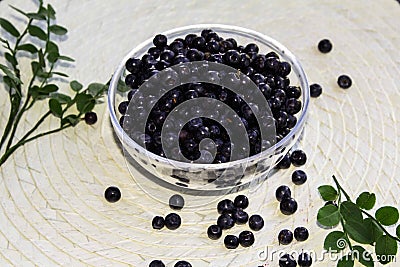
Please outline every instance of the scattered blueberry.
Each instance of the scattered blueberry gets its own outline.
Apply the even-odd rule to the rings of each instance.
[[[234,206],[238,208],[246,209],[248,207],[249,203],[249,202],[248,198],[244,195],[239,195],[235,197],[234,202]]]
[[[286,215],[290,215],[296,212],[298,207],[297,202],[292,198],[284,198],[280,203],[280,209],[282,213],[282,214]]]
[[[236,224],[244,224],[248,222],[249,217],[247,213],[242,209],[240,208],[236,208],[232,214],[232,216]]]
[[[97,121],[97,114],[94,112],[89,112],[85,113],[84,119],[86,123],[86,124],[91,125],[95,124]]]
[[[290,230],[286,229],[279,231],[278,238],[279,244],[286,245],[290,244],[293,240],[293,234]]]
[[[289,187],[285,185],[282,185],[277,188],[275,195],[277,200],[280,202],[285,198],[290,198],[291,196],[291,191]]]
[[[153,229],[157,229],[158,230],[163,228],[165,224],[165,221],[163,217],[159,216],[155,216],[152,221],[152,225]]]
[[[244,231],[239,234],[239,242],[241,246],[245,247],[249,247],[254,244],[255,240],[253,233],[250,231]]]
[[[350,77],[346,75],[340,75],[338,78],[337,82],[340,88],[341,87],[343,89],[347,89],[351,87],[352,83],[352,81]]]
[[[296,150],[292,152],[290,156],[290,160],[293,165],[297,167],[299,167],[305,164],[307,160],[307,157],[304,151],[300,150]]]
[[[308,230],[304,227],[297,227],[294,231],[294,236],[297,241],[304,241],[308,239],[309,235],[309,234]]]
[[[225,213],[220,215],[217,220],[217,225],[223,229],[223,230],[232,228],[234,226],[235,222],[232,216],[228,214]]]
[[[215,240],[219,239],[222,235],[222,230],[220,226],[216,225],[212,225],[208,227],[207,234],[210,239]]]
[[[121,193],[119,189],[120,188],[118,188],[114,186],[109,186],[105,191],[104,195],[107,201],[111,203],[113,203],[119,201],[121,197]]]
[[[310,96],[315,98],[320,96],[322,93],[322,87],[318,84],[315,83],[310,85]]]
[[[180,195],[176,194],[172,196],[171,196],[169,200],[169,204],[170,208],[175,209],[173,210],[178,210],[182,209],[185,203],[184,198]]]
[[[192,267],[192,266],[189,262],[185,261],[179,261],[175,263],[174,267]]]
[[[296,261],[295,260],[291,255],[287,254],[284,254],[279,260],[279,267],[296,267],[297,265]]]
[[[249,225],[250,229],[255,230],[253,231],[258,231],[262,229],[264,225],[264,221],[262,217],[259,215],[252,215],[249,219]]]
[[[181,224],[181,219],[179,215],[175,213],[169,213],[165,218],[165,225],[168,229],[173,230],[178,229]]]
[[[222,214],[225,213],[232,213],[234,211],[235,207],[233,202],[232,201],[228,199],[225,199],[221,201],[217,204],[217,207],[218,213]]]
[[[281,169],[287,169],[289,168],[291,164],[290,155],[288,154],[286,154],[280,161],[277,165],[278,168]]]
[[[322,39],[318,44],[318,50],[322,53],[328,53],[332,50],[332,46],[333,47],[331,42],[329,41],[331,40],[326,39]]]
[[[310,267],[312,264],[312,259],[310,255],[306,253],[301,253],[298,257],[298,263],[300,267]]]
[[[237,236],[231,235],[227,235],[226,237],[225,235],[224,241],[225,247],[229,249],[236,249],[239,245],[239,238]]]
[[[165,264],[160,260],[153,260],[149,265],[149,267],[165,267]]]
[[[300,170],[297,170],[292,173],[292,182],[297,185],[301,185],[305,183],[307,180],[307,175],[304,171]]]

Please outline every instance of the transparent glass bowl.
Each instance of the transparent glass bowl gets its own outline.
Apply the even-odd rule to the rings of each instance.
[[[194,33],[199,35],[203,29],[211,29],[226,39],[235,38],[239,44],[245,45],[249,43],[256,43],[263,54],[273,51],[277,53],[281,59],[291,64],[292,70],[289,76],[292,85],[300,86],[302,93],[301,99],[302,105],[301,111],[296,115],[297,123],[290,133],[273,146],[256,155],[244,159],[218,164],[198,164],[175,161],[159,156],[148,151],[133,140],[119,124],[120,115],[117,109],[120,102],[126,100],[126,93],[121,93],[118,88],[126,75],[125,63],[130,58],[140,58],[149,48],[153,46],[152,41],[153,37],[143,42],[128,53],[121,61],[113,76],[108,93],[108,106],[112,124],[116,134],[121,141],[126,155],[132,159],[147,171],[156,177],[168,183],[182,188],[198,190],[239,190],[251,184],[256,184],[264,179],[270,171],[294,145],[302,132],[306,119],[310,95],[306,76],[300,63],[288,49],[275,40],[263,34],[247,29],[235,26],[214,24],[199,24],[173,29],[164,33],[168,38],[169,42],[179,37],[184,38],[187,34]]]

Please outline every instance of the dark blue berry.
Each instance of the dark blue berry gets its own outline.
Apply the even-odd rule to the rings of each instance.
[[[296,212],[298,206],[296,201],[292,198],[283,198],[281,202],[280,203],[280,209],[282,213],[282,214],[286,215],[290,215]]]
[[[191,47],[193,39],[198,36],[195,34],[189,34],[187,35],[186,35],[184,39],[185,43],[187,46]]]
[[[318,97],[322,94],[322,87],[318,84],[311,84],[310,87],[310,96],[315,98]]]
[[[134,74],[128,74],[125,78],[125,84],[130,87],[133,88],[135,84],[136,79],[136,75]]]
[[[173,58],[174,60],[175,54],[173,51],[169,50],[164,50],[160,55],[160,60],[162,60],[168,62],[172,62]]]
[[[274,80],[275,82],[275,88],[278,89],[284,89],[286,85],[286,80],[283,78],[279,76],[275,76]]]
[[[154,57],[156,59],[161,55],[159,54],[163,51],[160,48],[156,47],[151,47],[150,49],[149,47],[148,53]]]
[[[209,34],[210,34],[214,31],[211,29],[204,29],[202,30],[200,35],[205,38],[207,38]]]
[[[233,67],[238,65],[241,59],[240,53],[235,50],[230,50],[226,52],[224,58],[225,56],[225,62],[229,65]]]
[[[239,238],[237,236],[231,235],[227,235],[224,239],[224,243],[226,248],[231,249],[236,249],[239,245]]]
[[[181,219],[179,215],[175,213],[169,213],[165,218],[165,225],[168,229],[173,230],[178,229],[181,224]]]
[[[306,253],[301,253],[298,257],[298,263],[300,267],[310,267],[312,264],[312,259],[310,255]]]
[[[322,53],[327,53],[331,51],[333,46],[332,47],[332,42],[331,44],[330,40],[326,39],[322,39],[318,44],[318,50]]]
[[[201,140],[205,138],[209,138],[210,136],[210,132],[209,128],[205,126],[200,126],[202,127],[199,127],[196,133],[196,136],[197,140]]]
[[[234,204],[231,200],[227,199],[223,199],[225,200],[221,200],[217,205],[217,210],[219,214],[230,213],[232,213],[233,212],[235,208]]]
[[[341,87],[343,89],[347,89],[351,87],[352,83],[352,81],[350,77],[346,75],[340,75],[338,78],[337,82],[340,88]]]
[[[212,41],[207,42],[206,47],[206,51],[210,52],[211,53],[218,53],[220,48],[219,46],[219,42],[215,40],[210,40]]]
[[[262,229],[264,225],[264,221],[262,217],[259,215],[252,215],[249,219],[249,225],[250,229],[255,230],[253,231],[258,231]]]
[[[220,227],[217,225],[212,225],[208,227],[207,234],[210,239],[215,240],[219,239],[222,235],[222,231],[221,227]]]
[[[173,64],[176,65],[189,62],[191,61],[186,57],[183,55],[180,54],[176,56],[173,60]]]
[[[249,203],[249,202],[248,198],[244,195],[239,195],[235,197],[234,202],[234,206],[238,208],[245,209],[248,207]]]
[[[290,160],[293,165],[297,167],[299,167],[305,164],[307,160],[307,157],[304,151],[300,150],[296,150],[292,152],[290,156]]]
[[[245,53],[241,53],[240,56],[239,66],[241,69],[245,69],[249,67],[251,62],[251,61],[250,57],[246,54]]]
[[[174,41],[170,43],[169,48],[169,50],[173,51],[175,54],[179,54],[179,53],[183,52],[184,46],[183,42],[182,42],[178,40],[174,40]]]
[[[155,36],[153,40],[153,44],[157,47],[162,48],[166,46],[167,44],[167,37],[165,35],[159,34]]]
[[[270,98],[272,90],[271,87],[263,82],[262,82],[258,84],[258,86],[260,90],[266,99]]]
[[[249,218],[248,214],[242,209],[240,208],[236,208],[232,214],[232,216],[236,224],[238,224],[238,225],[247,223]]]
[[[217,125],[211,125],[210,127],[210,131],[211,137],[218,137],[221,133],[220,127]]]
[[[304,241],[308,239],[309,235],[309,234],[308,230],[304,227],[297,227],[294,231],[294,236],[297,241]]]
[[[218,34],[214,32],[210,32],[205,38],[207,42],[214,41],[219,41],[220,39],[219,35]],[[216,52],[218,52],[217,50]]]
[[[268,57],[267,59],[266,57],[265,64],[266,68],[273,73],[279,73],[280,67],[280,63],[281,63],[278,58],[272,57]]]
[[[220,48],[220,53],[224,53],[232,49],[233,49],[233,44],[231,42],[224,40],[223,40],[219,42]]]
[[[272,51],[266,54],[267,59],[269,57],[273,57],[279,59],[279,56],[276,52]]]
[[[280,63],[279,71],[279,75],[283,77],[285,77],[289,75],[291,71],[291,66],[287,61],[286,63],[285,61]]]
[[[246,45],[244,50],[247,54],[248,53],[252,52],[257,53],[259,52],[259,48],[256,44],[252,43],[250,43]]]
[[[220,215],[217,220],[217,225],[223,229],[229,229],[233,227],[235,223],[235,222],[232,216],[226,213]]]
[[[286,100],[286,109],[287,113],[293,115],[298,113],[301,109],[301,102],[297,99],[294,98],[290,98]]]
[[[120,200],[121,196],[121,193],[118,187],[113,186],[109,186],[105,191],[104,195],[106,200],[111,203],[114,203]]]
[[[297,99],[300,98],[301,94],[301,88],[297,86],[288,86],[286,89],[286,94],[288,98],[293,98]]]
[[[297,170],[292,173],[292,182],[297,185],[299,185],[304,184],[307,180],[307,176],[305,172],[301,170]]]
[[[122,114],[125,114],[127,110],[129,103],[129,101],[124,101],[120,103],[118,107],[118,111]]]
[[[194,48],[187,50],[186,57],[187,57],[189,61],[200,61],[204,59],[204,53]]]
[[[279,267],[296,267],[297,265],[296,261],[295,260],[291,255],[287,254],[284,254],[279,260]]]
[[[174,267],[192,267],[192,266],[189,262],[185,261],[177,261],[179,262],[175,263]]]
[[[163,217],[159,216],[155,216],[152,221],[152,225],[153,229],[157,229],[158,230],[163,228],[165,224],[165,221]]]
[[[198,36],[193,39],[191,44],[193,48],[195,48],[201,51],[204,51],[205,50],[206,42],[204,37],[200,36]]]
[[[171,65],[170,63],[163,60],[161,60],[156,63],[155,68],[159,71],[163,70],[167,68]]]
[[[223,63],[223,60],[222,55],[218,54],[213,54],[215,55],[212,55],[207,59],[211,62],[219,63]]]
[[[290,130],[292,128],[296,125],[297,121],[297,118],[294,116],[290,114],[288,114],[287,122],[287,126]]]
[[[86,124],[91,125],[95,124],[97,121],[97,115],[96,113],[91,111],[92,112],[89,112],[85,113],[84,119]]]
[[[126,69],[130,72],[134,74],[138,73],[141,69],[142,65],[142,63],[140,59],[131,58],[129,59],[128,59],[125,65]]]
[[[278,238],[279,244],[286,245],[290,244],[293,240],[293,234],[290,230],[286,229],[279,231]]]
[[[276,123],[277,128],[285,128],[287,125],[288,114],[286,112],[282,111],[278,111],[277,115],[275,116],[274,116]]]
[[[239,234],[239,242],[241,246],[245,247],[249,247],[253,245],[255,241],[255,239],[253,233],[250,231],[244,231]]]
[[[184,199],[181,195],[175,194],[171,196],[169,200],[169,204],[170,208],[175,209],[173,210],[178,210],[182,209],[185,203]]]
[[[149,265],[149,267],[165,267],[165,264],[160,260],[153,260]]]
[[[275,193],[276,199],[280,202],[285,198],[290,198],[291,196],[291,191],[289,187],[285,185],[282,185],[277,188]]]
[[[286,154],[279,162],[277,165],[278,168],[281,169],[288,169],[290,167],[291,163],[290,155],[288,154]]]
[[[226,41],[231,43],[233,47],[233,49],[236,49],[237,47],[237,41],[235,39],[231,38],[227,38]]]
[[[262,74],[258,73],[255,73],[251,78],[251,79],[256,85],[260,85],[259,84],[264,82],[265,78]]]

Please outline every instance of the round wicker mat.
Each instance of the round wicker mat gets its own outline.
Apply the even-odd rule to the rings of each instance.
[[[269,35],[287,46],[301,61],[311,83],[320,83],[324,89],[322,96],[311,101],[309,117],[304,137],[299,146],[306,151],[309,159],[305,169],[310,179],[304,186],[294,186],[290,180],[292,169],[279,172],[252,193],[247,192],[251,202],[248,212],[262,214],[266,221],[265,229],[255,234],[256,242],[251,248],[239,248],[230,252],[223,247],[223,240],[211,241],[205,235],[207,227],[217,219],[216,202],[197,209],[183,209],[180,213],[184,224],[179,229],[155,231],[151,229],[151,219],[156,215],[167,215],[170,209],[147,194],[135,183],[129,172],[119,143],[115,140],[105,105],[95,107],[100,119],[94,126],[80,125],[73,129],[37,140],[20,149],[0,169],[0,266],[54,266],[58,265],[81,266],[147,266],[152,259],[161,259],[170,267],[179,259],[189,260],[193,266],[277,266],[277,260],[263,262],[258,260],[258,253],[266,247],[288,251],[306,249],[321,253],[323,240],[327,232],[316,225],[316,212],[323,203],[316,192],[319,185],[332,182],[330,177],[335,174],[353,197],[365,190],[376,192],[378,205],[399,205],[400,182],[397,175],[400,171],[399,153],[400,105],[400,36],[398,28],[400,24],[400,6],[395,0],[367,1],[270,1],[263,3],[256,1],[112,1],[57,1],[52,3],[58,12],[58,22],[69,29],[67,40],[60,45],[62,52],[77,59],[75,66],[67,69],[71,76],[86,83],[93,81],[107,81],[120,59],[137,44],[157,33],[174,27],[198,23],[222,23],[247,27]],[[289,184],[300,208],[294,216],[282,216],[273,192],[281,184]],[[276,235],[283,228],[293,229],[301,224],[311,231],[311,238],[303,243],[295,242],[290,246],[278,246]],[[7,3],[27,9],[34,6],[31,0],[5,1],[0,2],[0,16],[13,19]],[[103,194],[108,185],[117,185],[122,191],[122,201],[112,204],[105,201]],[[6,91],[0,90],[0,130],[4,127],[8,110]],[[317,52],[316,45],[324,36],[332,40],[335,48],[328,55]],[[336,83],[337,76],[344,73],[350,75],[354,85],[348,90],[341,90]],[[44,107],[36,107],[29,116],[23,118],[22,128],[31,126],[36,114],[44,111]],[[225,233],[238,234],[249,226],[237,226]],[[160,189],[150,181],[146,186],[154,191],[161,190],[165,193],[170,189]],[[43,126],[43,130],[56,126],[58,122],[52,119]],[[312,266],[336,266],[328,259]]]

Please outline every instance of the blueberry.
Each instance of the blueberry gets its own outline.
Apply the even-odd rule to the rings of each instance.
[[[169,48],[169,50],[173,51],[176,54],[178,54],[183,51],[184,47],[184,46],[183,42],[174,40],[174,41],[170,43]]]
[[[171,209],[178,210],[182,209],[185,203],[184,199],[181,195],[175,194],[171,196],[169,200],[169,205]]]
[[[217,225],[223,229],[223,230],[232,228],[234,226],[235,222],[231,215],[227,214],[222,214],[218,217],[217,221]]]
[[[280,63],[279,71],[279,75],[284,77],[288,76],[291,71],[291,66],[287,61],[286,63],[285,61]]]
[[[225,199],[221,201],[217,204],[217,209],[219,214],[230,213],[232,213],[233,212],[235,208],[234,204],[231,200],[227,199]]]
[[[240,208],[236,208],[232,214],[232,216],[234,220],[238,225],[247,223],[249,218],[248,214],[242,209]]]
[[[206,47],[206,51],[210,52],[211,53],[218,53],[220,48],[219,43],[219,42],[215,40],[210,40],[212,41],[207,42]]]
[[[253,233],[250,231],[244,231],[239,234],[239,242],[241,246],[245,247],[249,247],[253,245],[255,241],[255,239]]]
[[[221,63],[222,65],[223,61],[222,55],[218,54],[213,54],[215,55],[211,55],[208,59],[209,61],[217,63]]]
[[[352,83],[352,82],[351,78],[347,75],[340,75],[338,78],[337,82],[340,88],[341,87],[343,89],[347,89],[351,87]]]
[[[161,55],[159,54],[163,51],[160,48],[156,47],[151,47],[150,49],[149,47],[148,53],[154,57],[156,59]]]
[[[289,129],[293,128],[296,124],[297,122],[297,118],[294,116],[290,114],[288,114],[287,122],[287,126]],[[290,158],[289,160],[289,165],[290,163]]]
[[[301,109],[301,103],[298,99],[292,98],[288,98],[290,99],[286,100],[286,109],[287,113],[293,115],[298,113]]]
[[[235,197],[234,202],[234,206],[238,208],[246,209],[248,207],[249,203],[249,202],[248,198],[244,195],[239,195]]]
[[[186,57],[183,55],[180,54],[178,55],[174,58],[173,63],[174,65],[178,65],[178,64],[190,62],[190,60]]]
[[[209,138],[210,136],[210,132],[209,128],[205,126],[200,126],[202,127],[199,127],[196,133],[196,137],[199,141],[205,138]]]
[[[298,263],[300,267],[310,267],[312,264],[312,259],[310,255],[306,253],[301,253],[298,257]]]
[[[175,263],[174,267],[192,267],[192,266],[189,262],[185,261],[179,261]]]
[[[249,219],[249,225],[250,229],[255,230],[253,231],[258,231],[262,229],[264,225],[264,221],[262,217],[259,215],[252,215]]]
[[[155,36],[153,40],[153,44],[157,47],[162,48],[166,46],[167,44],[167,37],[165,35],[159,34]]]
[[[240,56],[239,66],[242,70],[242,68],[245,69],[249,67],[251,62],[250,58],[247,54],[243,53],[241,53]]]
[[[155,216],[152,221],[152,225],[153,229],[157,229],[158,230],[163,228],[165,224],[165,221],[163,217],[159,216]]]
[[[121,196],[121,192],[120,192],[119,188],[118,188],[114,186],[109,186],[105,191],[104,195],[106,200],[111,203],[114,203],[120,200]]]
[[[288,154],[286,154],[279,162],[277,165],[278,168],[281,169],[287,169],[289,168],[291,164],[290,155]]]
[[[300,150],[296,150],[292,152],[290,156],[290,160],[293,165],[297,167],[299,167],[305,164],[307,160],[307,157],[304,151]]]
[[[256,74],[252,75],[251,79],[256,85],[260,85],[259,84],[264,82],[265,78],[262,74],[258,73],[254,73]]]
[[[136,75],[134,74],[129,74],[125,77],[125,81],[124,79],[126,85],[132,88],[135,87],[136,83],[135,84],[136,79]]]
[[[259,89],[265,97],[266,98],[268,99],[271,95],[272,90],[270,86],[263,82],[262,82],[258,84],[258,87]]]
[[[280,69],[280,63],[279,59],[278,59],[274,57],[268,57],[267,59],[266,57],[265,64],[266,68],[273,73],[278,73]],[[277,77],[279,77],[278,75]]]
[[[127,110],[129,103],[129,101],[124,101],[120,103],[118,107],[118,111],[122,114],[125,114]]]
[[[282,214],[286,215],[290,215],[296,212],[298,207],[297,202],[292,198],[284,198],[280,203],[280,209],[282,213]]]
[[[223,40],[219,42],[220,49],[220,53],[224,53],[232,49],[233,49],[233,44],[231,42],[224,40]]]
[[[215,240],[219,239],[222,235],[222,230],[220,226],[216,225],[212,225],[208,227],[207,234],[210,239]]]
[[[297,265],[296,261],[295,260],[291,255],[287,254],[284,254],[279,260],[279,267],[296,267]]]
[[[173,230],[178,229],[181,224],[181,219],[179,215],[175,213],[169,213],[165,218],[165,225],[168,229]]]
[[[333,46],[332,47],[332,42],[331,44],[330,40],[326,39],[322,39],[318,44],[318,50],[322,53],[327,53],[331,51]]]
[[[224,239],[224,243],[226,248],[231,249],[236,249],[239,245],[239,238],[233,235],[227,235]]]
[[[290,230],[286,229],[279,231],[278,238],[279,244],[286,245],[290,244],[293,240],[293,234]]]
[[[234,50],[235,49],[237,48],[237,41],[235,39],[231,38],[227,38],[226,41],[231,43]]]
[[[171,65],[169,62],[162,60],[161,60],[157,62],[155,66],[155,68],[159,71],[161,71],[167,68]]]
[[[210,32],[205,38],[207,42],[214,41],[220,41],[220,38],[218,34],[214,32]],[[218,52],[217,50],[216,52]]]
[[[267,59],[269,57],[274,57],[278,59],[279,59],[279,56],[276,52],[272,51],[266,54]]]
[[[259,52],[259,48],[256,44],[252,43],[248,43],[250,44],[247,44],[244,50],[246,53],[253,52],[257,53]]]
[[[315,83],[316,84],[311,84],[310,87],[310,96],[315,98],[320,96],[322,93],[322,87],[320,85]]]
[[[284,89],[286,85],[286,80],[283,78],[279,76],[275,76],[274,80],[275,82],[275,88],[278,89]]]
[[[84,119],[86,124],[91,125],[95,124],[97,121],[97,114],[94,112],[88,112],[86,113],[85,114]]]
[[[197,37],[197,35],[195,34],[188,34],[187,36],[186,34],[184,41],[185,39],[185,44],[190,47],[192,47],[192,42],[195,37]]]
[[[291,191],[289,187],[285,185],[282,185],[277,188],[275,193],[276,199],[280,202],[285,198],[290,198],[291,196]]]
[[[277,128],[279,128],[281,129],[286,127],[287,126],[288,114],[284,111],[278,111],[276,116],[274,116]]]
[[[304,184],[307,180],[307,176],[305,172],[301,170],[297,170],[292,173],[292,182],[297,185],[299,185]]]
[[[173,51],[169,50],[164,50],[160,55],[160,60],[161,60],[171,63],[175,56],[175,53]]]
[[[211,137],[218,137],[221,133],[220,127],[217,125],[211,125],[210,127],[210,131]]]
[[[288,86],[286,89],[286,94],[288,98],[293,98],[297,99],[300,98],[301,94],[301,88],[298,86]]]
[[[205,50],[206,42],[204,37],[200,36],[196,37],[192,40],[192,47],[197,49],[201,51],[204,51]]]
[[[269,100],[268,98],[268,103],[272,111],[275,111],[280,109],[281,107],[281,101],[280,99],[275,97],[276,96],[272,96]]]
[[[131,59],[128,59],[125,65],[126,69],[130,72],[134,74],[138,73],[141,69],[142,65],[142,63],[140,59],[133,58],[129,58]]]
[[[203,29],[201,32],[201,36],[205,38],[207,38],[209,34],[210,34],[214,31],[211,29]]]
[[[265,68],[266,63],[266,59],[264,55],[258,55],[253,59],[252,63],[252,67],[253,65],[254,69],[260,72],[262,72]]]
[[[225,56],[225,62],[229,65],[233,67],[238,65],[241,59],[240,53],[235,50],[230,50],[226,52],[224,58]]]
[[[297,227],[294,231],[294,236],[297,241],[304,241],[308,239],[309,235],[309,234],[308,230],[304,227]]]
[[[194,48],[187,50],[186,56],[189,60],[190,61],[200,61],[204,59],[204,53]]]
[[[149,267],[165,267],[165,264],[160,260],[153,260],[149,265]]]

